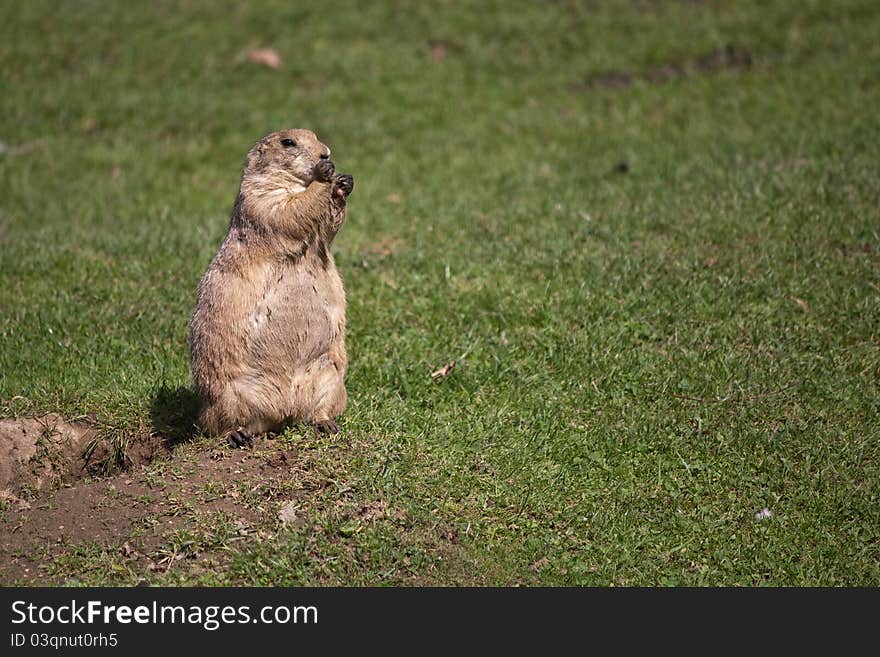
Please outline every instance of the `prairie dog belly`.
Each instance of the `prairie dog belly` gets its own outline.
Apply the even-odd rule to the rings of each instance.
[[[262,293],[248,319],[248,352],[253,364],[259,363],[264,371],[288,378],[293,376],[296,370],[307,369],[310,363],[328,353],[335,338],[344,332],[344,300],[341,281],[331,261],[326,270],[318,263],[301,260],[294,263],[282,263],[267,270]]]

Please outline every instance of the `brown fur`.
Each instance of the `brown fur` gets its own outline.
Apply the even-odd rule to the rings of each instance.
[[[308,130],[289,130],[268,135],[255,144],[248,155],[227,236],[198,286],[196,305],[189,328],[193,384],[203,404],[199,420],[203,428],[215,436],[241,430],[255,434],[279,430],[289,422],[323,423],[341,414],[346,404],[345,294],[329,246],[344,221],[347,190],[340,190],[340,176],[332,175],[332,163],[324,162],[331,151]],[[281,145],[282,138],[295,140],[295,147]]]

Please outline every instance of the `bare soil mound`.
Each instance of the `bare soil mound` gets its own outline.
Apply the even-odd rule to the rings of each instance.
[[[258,437],[253,450],[199,449],[176,451],[173,459],[157,458],[151,464],[131,468],[126,472],[115,476],[77,482],[42,492],[29,502],[10,503],[0,517],[0,585],[62,583],[85,576],[74,562],[81,550],[101,546],[109,563],[115,560],[147,580],[167,572],[184,558],[197,562],[212,556],[211,550],[200,544],[223,532],[221,525],[233,528],[236,537],[223,541],[262,540],[264,528],[273,529],[279,521],[276,507],[328,484],[309,464],[309,454]],[[189,539],[182,553],[174,541],[184,531],[190,539],[202,536],[197,546]],[[68,562],[61,574],[53,571],[55,563],[67,558]]]
[[[36,492],[59,486],[98,472],[106,461],[110,451],[107,445],[98,439],[98,430],[85,421],[71,422],[56,413],[50,413],[39,417],[6,419],[0,420],[0,499],[17,499],[30,496]],[[139,464],[148,462],[153,458],[156,446],[139,444],[126,451],[126,458],[130,464]]]
[[[24,487],[40,490],[57,483],[65,477],[76,476],[77,472],[87,467],[84,454],[89,444],[96,436],[96,431],[83,423],[66,422],[59,414],[52,413],[36,418],[21,418],[0,420],[0,488],[12,494],[20,493]]]

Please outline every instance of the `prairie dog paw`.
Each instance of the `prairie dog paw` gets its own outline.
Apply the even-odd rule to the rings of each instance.
[[[230,433],[227,438],[230,447],[243,449],[252,448],[254,438],[251,433],[243,429],[239,429]]]
[[[341,431],[337,424],[332,420],[328,419],[315,422],[315,429],[318,434],[339,434]]]
[[[353,175],[348,174],[340,174],[336,176],[334,184],[334,195],[345,198],[353,191],[354,183]]]
[[[321,182],[331,182],[334,178],[335,170],[335,166],[332,160],[324,159],[315,164],[315,179]]]

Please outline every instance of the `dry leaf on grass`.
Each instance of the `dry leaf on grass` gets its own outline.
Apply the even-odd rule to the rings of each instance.
[[[809,308],[808,303],[802,299],[794,296],[789,296],[789,299],[794,302],[798,305],[806,312]]]
[[[263,65],[273,69],[278,69],[281,65],[281,58],[276,50],[268,48],[259,48],[248,51],[247,56],[248,60],[253,63]]]
[[[456,364],[455,359],[437,370],[431,373],[431,378],[435,380],[441,380],[445,378],[451,374],[454,369]]]
[[[286,525],[295,523],[299,520],[294,503],[290,502],[283,507],[278,513],[278,517],[281,522]]]

